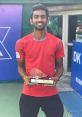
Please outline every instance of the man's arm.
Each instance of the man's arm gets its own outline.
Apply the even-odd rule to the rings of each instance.
[[[56,61],[56,74],[58,78],[58,79],[62,76],[63,72],[63,58],[59,59]]]
[[[62,75],[63,73],[63,58],[60,59],[59,58],[56,62],[56,67],[55,65],[56,69],[56,76],[52,78],[55,82],[56,84],[57,82]]]
[[[24,60],[17,60],[18,66],[18,70],[19,74],[24,81],[26,81],[27,85],[28,84],[29,78],[29,76],[27,76],[25,68],[25,64]]]

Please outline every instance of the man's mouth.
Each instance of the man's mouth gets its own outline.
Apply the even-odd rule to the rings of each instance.
[[[41,23],[37,23],[38,27],[39,26],[43,25],[42,21]]]

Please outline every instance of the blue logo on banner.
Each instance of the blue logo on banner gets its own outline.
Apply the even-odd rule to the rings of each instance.
[[[0,5],[0,80],[20,80],[20,79],[18,72],[17,65],[16,56],[15,47],[16,41],[21,37],[21,33],[22,17],[22,5]],[[4,14],[3,12],[4,10]]]
[[[4,41],[6,41],[6,38],[11,28],[12,27],[0,27],[0,60],[12,59],[12,58],[6,47],[4,45]]]

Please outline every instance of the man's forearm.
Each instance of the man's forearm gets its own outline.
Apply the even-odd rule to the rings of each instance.
[[[62,58],[56,61],[56,75],[58,78],[59,79],[62,75],[64,70],[63,69],[63,59]]]
[[[58,77],[58,81],[59,80],[63,73],[63,68],[59,68],[56,72],[56,76]]]
[[[20,67],[18,67],[18,72],[22,79],[24,80],[24,77],[27,76],[27,75],[24,69]]]

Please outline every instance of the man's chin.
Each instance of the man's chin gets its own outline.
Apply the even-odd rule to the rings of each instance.
[[[44,27],[39,27],[35,28],[36,30],[41,31],[45,29]]]
[[[45,28],[45,26],[43,25],[36,25],[38,26],[34,26],[36,30],[44,30]]]

